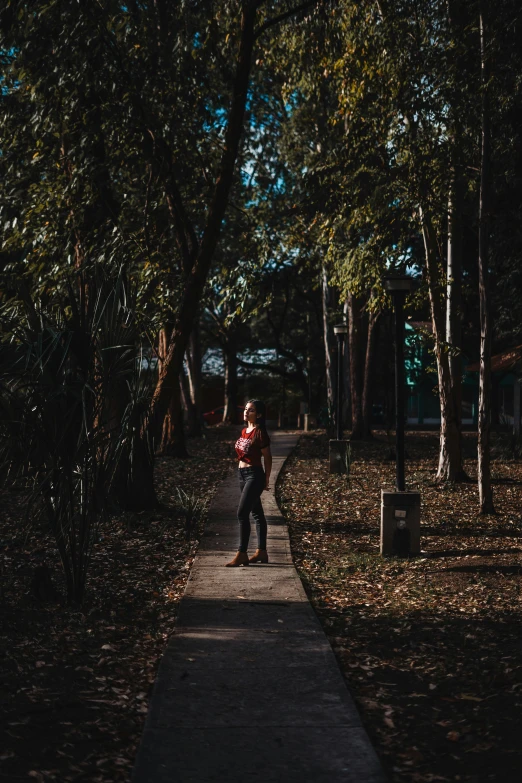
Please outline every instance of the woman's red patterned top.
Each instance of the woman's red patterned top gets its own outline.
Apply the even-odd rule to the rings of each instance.
[[[256,427],[249,432],[244,428],[239,439],[235,442],[235,448],[238,459],[252,466],[261,466],[261,453],[263,449],[270,445],[270,439],[265,428]]]

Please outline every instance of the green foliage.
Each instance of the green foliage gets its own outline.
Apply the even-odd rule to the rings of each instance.
[[[229,105],[229,86],[237,42],[239,2],[222,2],[209,7],[185,3],[125,6],[112,0],[69,5],[52,2],[37,9],[14,0],[0,11],[0,49],[4,54],[4,76],[0,98],[3,121],[0,164],[0,216],[5,236],[0,258],[17,276],[37,272],[38,295],[45,296],[49,289],[63,284],[70,272],[85,262],[123,264],[138,285],[138,305],[159,325],[176,314],[184,284],[183,255],[173,202],[180,199],[184,216],[198,238],[202,231],[222,150],[223,130]]]

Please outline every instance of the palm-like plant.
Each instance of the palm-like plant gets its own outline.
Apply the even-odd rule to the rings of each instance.
[[[65,575],[68,602],[83,601],[87,572],[97,527],[104,515],[114,481],[132,472],[132,458],[136,441],[140,439],[150,397],[147,372],[140,354],[140,331],[136,321],[133,296],[122,269],[111,275],[98,266],[91,271],[88,290],[82,285],[70,285],[54,307],[38,308],[26,293],[3,306],[2,317],[12,326],[10,343],[4,344],[0,372],[0,426],[2,437],[1,455],[7,477],[14,478],[24,474],[31,482],[29,508],[39,516],[44,515],[57,546]]]
[[[177,505],[185,524],[185,538],[190,541],[192,534],[204,516],[206,511],[206,507],[205,503],[197,493],[193,492],[188,492],[178,487],[177,490]]]

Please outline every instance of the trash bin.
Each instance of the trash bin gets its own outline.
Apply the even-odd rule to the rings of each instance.
[[[406,557],[420,553],[420,492],[396,492],[381,490],[381,514],[380,551],[381,555]]]

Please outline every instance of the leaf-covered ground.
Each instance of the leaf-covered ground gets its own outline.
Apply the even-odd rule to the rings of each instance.
[[[177,609],[197,546],[197,540],[186,541],[184,524],[175,505],[177,488],[195,492],[207,505],[221,480],[233,466],[231,443],[235,432],[227,428],[211,428],[205,440],[189,441],[189,451],[196,456],[186,460],[160,459],[157,464],[156,484],[163,509],[154,513],[125,515],[113,519],[100,531],[101,539],[95,548],[85,605],[77,610],[55,603],[41,603],[29,589],[35,566],[49,565],[58,589],[60,585],[60,569],[51,541],[44,535],[25,531],[23,495],[3,494],[0,515],[0,699],[2,718],[0,729],[0,781],[84,781],[90,783],[127,783],[147,711],[148,699],[158,663],[176,619]]]
[[[389,459],[390,446],[383,434],[370,443],[354,443],[351,481],[328,473],[328,442],[324,434],[305,435],[284,469],[278,485],[279,500],[290,526],[293,557],[315,609],[330,640],[367,730],[393,783],[422,783],[448,781],[521,783],[522,777],[522,744],[520,740],[522,689],[521,577],[522,573],[522,464],[513,461],[493,460],[495,516],[479,517],[476,482],[445,487],[434,485],[438,441],[437,434],[410,433],[407,437],[407,484],[422,493],[422,556],[414,559],[384,559],[379,555],[380,489],[394,487],[395,463]],[[476,476],[476,438],[465,435],[466,468],[470,476]]]

